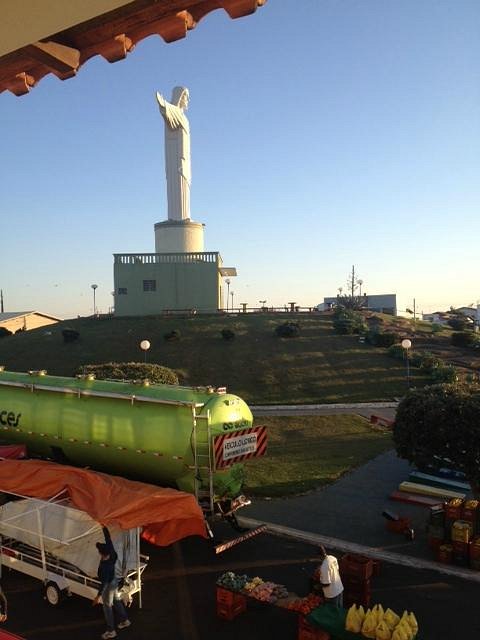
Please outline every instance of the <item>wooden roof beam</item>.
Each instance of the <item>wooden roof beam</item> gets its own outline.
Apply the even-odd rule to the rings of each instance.
[[[81,62],[82,64],[90,58],[96,55],[100,55],[105,58],[108,62],[113,63],[125,58],[129,52],[133,50],[135,45],[130,37],[126,36],[126,34],[119,34],[102,42],[98,42],[82,49],[81,54]]]
[[[151,35],[156,34],[161,36],[165,42],[169,43],[186,37],[187,31],[195,28],[196,22],[191,14],[187,11],[182,11],[175,14],[145,24],[137,27],[134,27],[127,32],[135,43]]]
[[[13,93],[14,95],[19,96],[23,95],[29,92],[30,88],[35,85],[35,81],[34,77],[24,72],[16,74],[16,76],[2,83],[2,87],[0,87],[0,92],[6,89]]]
[[[232,19],[246,16],[255,12],[257,8],[263,6],[267,0],[202,0],[201,2],[189,8],[189,10],[197,22],[211,12],[222,8]]]
[[[259,6],[265,5],[266,0],[220,0],[220,4],[222,7],[229,15],[233,19],[249,15],[255,12]]]
[[[26,46],[23,50],[28,57],[37,62],[45,66],[62,79],[73,77],[76,73],[80,64],[80,54],[79,50],[51,41],[39,42]]]

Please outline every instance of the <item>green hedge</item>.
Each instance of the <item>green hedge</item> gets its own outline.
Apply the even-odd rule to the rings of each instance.
[[[131,362],[125,363],[117,363],[111,362],[109,363],[84,365],[78,369],[78,374],[94,374],[97,379],[101,379],[128,380],[128,381],[146,379],[153,383],[178,385],[178,376],[172,369],[156,364]]]

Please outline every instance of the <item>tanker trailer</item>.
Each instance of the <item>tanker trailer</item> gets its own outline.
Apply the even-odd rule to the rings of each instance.
[[[193,493],[207,513],[224,513],[233,510],[225,505],[241,506],[245,502],[240,495],[245,475],[241,461],[248,457],[263,455],[266,449],[265,427],[253,428],[251,411],[242,399],[221,389],[152,384],[147,381],[124,382],[94,379],[91,375],[74,378],[49,376],[43,371],[20,373],[4,371],[0,366],[0,431],[5,441],[26,443],[30,454],[147,481]]]

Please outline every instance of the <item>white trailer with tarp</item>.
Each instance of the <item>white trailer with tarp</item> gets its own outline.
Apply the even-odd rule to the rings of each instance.
[[[96,547],[96,542],[104,542],[102,527],[85,512],[74,507],[64,491],[47,500],[2,492],[3,503],[0,507],[0,568],[7,567],[41,580],[44,587],[44,596],[48,603],[54,606],[59,604],[64,598],[74,594],[93,600],[99,592],[100,584],[97,575],[99,556]],[[118,556],[116,571],[121,581],[119,591],[124,604],[130,605],[134,595],[138,593],[138,601],[141,608],[142,574],[147,565],[148,557],[140,554],[140,528],[124,530],[114,527],[109,527],[113,544]]]

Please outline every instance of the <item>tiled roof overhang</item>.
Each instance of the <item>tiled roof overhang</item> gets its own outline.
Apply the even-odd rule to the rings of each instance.
[[[73,77],[81,66],[93,56],[100,55],[110,62],[115,62],[124,58],[134,47],[136,43],[149,36],[156,34],[162,37],[166,43],[181,39],[207,14],[218,9],[224,9],[231,18],[243,17],[254,12],[267,1],[265,0],[137,0],[122,7],[72,27],[0,57],[0,93],[7,89],[18,96],[24,95],[42,78],[51,73],[63,80]]]

